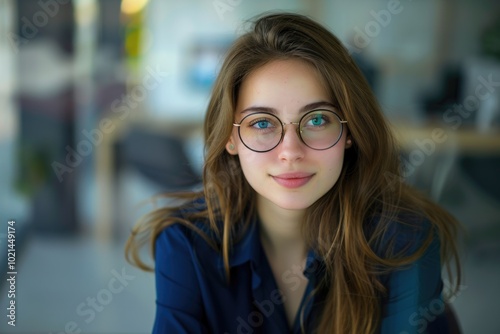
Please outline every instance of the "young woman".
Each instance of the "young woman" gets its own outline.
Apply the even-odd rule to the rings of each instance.
[[[398,150],[386,121],[367,83],[342,44],[325,28],[306,17],[293,14],[271,14],[257,19],[252,30],[239,38],[228,52],[213,89],[205,120],[205,163],[203,173],[203,192],[176,194],[184,204],[154,211],[134,229],[127,245],[128,260],[144,269],[148,268],[138,255],[140,245],[150,242],[155,259],[157,309],[154,333],[449,333],[442,291],[441,266],[454,257],[459,270],[455,236],[457,223],[450,215],[400,181]]]

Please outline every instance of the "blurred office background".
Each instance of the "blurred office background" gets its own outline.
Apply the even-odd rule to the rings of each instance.
[[[458,295],[452,302],[465,333],[499,333],[500,275],[500,3],[495,0],[419,0],[354,0],[276,0],[272,1],[222,0],[0,0],[0,262],[3,274],[7,265],[6,244],[8,220],[16,220],[16,327],[6,325],[7,287],[4,277],[0,285],[1,333],[79,332],[90,333],[149,333],[154,317],[154,276],[127,265],[122,252],[129,230],[138,218],[153,207],[150,197],[165,191],[197,188],[203,161],[201,127],[210,89],[226,48],[244,28],[244,21],[266,10],[285,10],[309,15],[328,26],[347,46],[365,74],[402,143],[401,153],[406,181],[424,191],[449,210],[463,223],[465,230],[462,247],[465,279]]]

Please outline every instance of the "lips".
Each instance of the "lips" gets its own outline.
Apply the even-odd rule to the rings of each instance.
[[[315,174],[299,172],[294,173],[287,173],[276,175],[272,175],[272,178],[280,185],[284,187],[292,189],[294,188],[298,188],[308,183],[312,178]]]

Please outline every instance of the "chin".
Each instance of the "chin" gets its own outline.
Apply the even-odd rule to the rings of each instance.
[[[285,210],[296,211],[304,210],[311,206],[314,202],[315,201],[310,198],[306,199],[302,198],[301,199],[297,198],[284,198],[282,197],[278,199],[268,199],[268,201],[281,209]]]

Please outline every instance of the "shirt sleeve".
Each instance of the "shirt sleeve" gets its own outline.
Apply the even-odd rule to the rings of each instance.
[[[153,334],[168,333],[188,334],[208,333],[205,324],[205,316],[197,274],[195,255],[190,241],[180,225],[172,225],[161,232],[156,241],[155,264],[156,292],[156,316],[153,330]]]
[[[443,286],[441,276],[440,247],[439,239],[436,234],[433,240],[420,259],[409,266],[393,272],[387,277],[386,286],[388,290],[388,295],[382,306],[383,317],[381,323],[381,334],[406,334],[425,333],[429,334],[440,333],[449,333],[447,321],[445,314],[445,304],[441,294]]]

